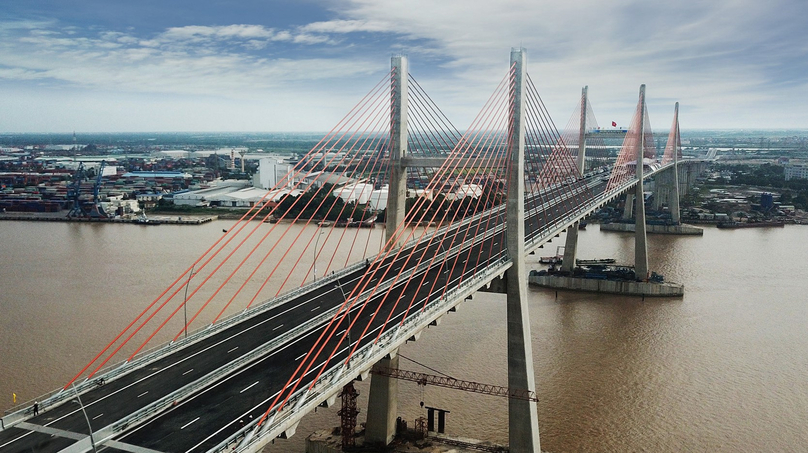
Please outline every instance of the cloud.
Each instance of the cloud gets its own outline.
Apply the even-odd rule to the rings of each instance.
[[[37,89],[70,88],[116,92],[214,96],[237,100],[305,96],[316,90],[325,102],[367,89],[383,74],[390,53],[409,54],[411,72],[460,128],[469,122],[506,71],[509,48],[517,46],[528,48],[528,69],[552,113],[563,116],[573,109],[582,85],[588,85],[597,116],[619,119],[621,115],[630,118],[640,83],[647,83],[650,112],[669,116],[674,100],[682,102],[683,126],[744,125],[763,117],[769,124],[808,125],[808,111],[797,104],[808,83],[808,42],[802,39],[808,6],[803,0],[682,0],[674,3],[639,0],[580,0],[572,3],[546,0],[442,0],[340,0],[308,22],[303,16],[285,20],[280,7],[270,23],[256,23],[262,16],[248,10],[240,23],[222,24],[218,17],[146,33],[136,28],[114,29],[61,23],[55,19],[0,22],[0,78],[7,82],[36,83]]]
[[[323,33],[339,33],[343,34],[347,33],[366,32],[389,32],[395,29],[387,21],[353,20],[333,20],[331,21],[314,22],[301,27],[300,30],[304,32]]]
[[[698,117],[705,124],[731,124],[735,120],[748,121],[757,105],[781,102],[784,106],[793,104],[793,95],[777,87],[804,87],[808,82],[808,46],[804,39],[804,17],[808,16],[808,4],[800,0],[687,0],[676,2],[650,2],[639,0],[584,0],[573,2],[507,0],[498,2],[483,0],[413,0],[406,2],[390,0],[348,0],[339,12],[343,20],[311,24],[310,28],[328,31],[377,31],[382,23],[388,32],[402,35],[422,49],[429,49],[430,56],[443,55],[441,78],[453,77],[455,86],[444,89],[449,103],[465,107],[470,99],[479,103],[503,73],[507,60],[507,48],[520,45],[528,49],[528,66],[548,103],[557,110],[565,104],[572,106],[581,86],[589,84],[607,107],[632,105],[636,100],[636,89],[640,83],[648,83],[650,93],[663,93],[666,100],[678,99],[705,113],[729,105],[736,108],[735,118]],[[805,113],[792,118],[782,113],[778,118],[789,122],[808,121]],[[400,47],[406,50],[406,40]]]
[[[26,26],[0,28],[0,77],[9,80],[42,80],[43,86],[65,84],[92,89],[139,92],[228,96],[238,98],[254,96],[256,92],[267,92],[308,80],[349,78],[378,72],[378,65],[362,61],[341,61],[337,58],[305,57],[294,60],[286,58],[270,58],[259,52],[276,42],[300,45],[327,45],[332,40],[328,36],[298,32],[280,31],[257,25],[199,26],[173,27],[146,39],[122,32],[106,30],[80,36],[63,33],[52,23],[39,23]]]

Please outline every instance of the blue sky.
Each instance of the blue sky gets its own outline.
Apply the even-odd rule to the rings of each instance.
[[[0,0],[0,132],[231,131],[328,131],[388,70],[392,53],[408,54],[411,72],[458,128],[467,127],[506,71],[511,47],[523,46],[528,51],[528,69],[558,127],[567,123],[584,85],[589,85],[590,98],[600,125],[630,122],[640,83],[645,83],[652,127],[660,132],[670,127],[674,101],[681,102],[681,128],[808,128],[808,3],[803,0],[597,0],[562,1],[552,0],[347,0],[343,1],[287,0],[137,0]]]

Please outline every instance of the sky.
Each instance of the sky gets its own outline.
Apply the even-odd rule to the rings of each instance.
[[[588,84],[590,101],[600,126],[629,124],[637,102],[639,86],[644,83],[652,129],[662,133],[671,126],[674,102],[680,102],[681,129],[751,128],[756,129],[808,129],[808,3],[804,0],[573,0],[330,0],[0,0],[0,132],[328,131],[389,71],[391,55],[408,55],[411,74],[459,129],[466,129],[507,71],[511,47],[527,50],[527,69],[557,126],[565,125],[578,104],[582,87]]]

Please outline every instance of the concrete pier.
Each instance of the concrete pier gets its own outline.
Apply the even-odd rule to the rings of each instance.
[[[634,214],[634,206],[633,208],[634,200],[634,194],[628,193],[626,196],[623,213],[622,218],[627,220],[633,218]]]
[[[379,445],[386,446],[392,441],[395,435],[397,407],[398,379],[378,374],[372,374],[369,396],[365,442],[370,445]],[[380,360],[377,364],[378,367],[397,369],[399,365],[399,357],[397,353],[394,357]]]

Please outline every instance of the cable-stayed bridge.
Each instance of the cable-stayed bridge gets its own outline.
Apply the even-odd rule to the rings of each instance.
[[[583,217],[632,190],[642,197],[644,179],[672,171],[671,211],[678,213],[679,175],[691,181],[703,163],[679,160],[678,112],[674,117],[666,149],[658,157],[648,119],[643,86],[633,119],[615,159],[586,153],[599,138],[585,89],[581,96],[578,133],[558,132],[528,74],[523,50],[514,50],[510,67],[470,127],[460,134],[408,72],[406,57],[393,57],[391,71],[326,136],[287,173],[279,176],[272,190],[156,298],[65,386],[39,399],[12,410],[1,419],[0,451],[88,451],[103,447],[115,451],[258,451],[274,438],[292,435],[301,417],[319,405],[335,404],[338,393],[355,379],[366,379],[373,365],[397,368],[397,349],[476,292],[501,288],[508,296],[509,390],[535,392],[525,288],[524,256],[568,229],[567,249],[575,261],[574,227]],[[372,379],[366,439],[387,444],[394,433],[396,380],[375,374]],[[511,398],[510,451],[540,451],[535,400]],[[643,228],[637,228],[637,276],[648,275]],[[372,227],[373,204],[386,202],[385,234]],[[638,225],[645,222],[643,203],[638,203]],[[148,350],[152,343],[168,338],[171,343]]]

